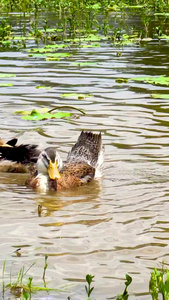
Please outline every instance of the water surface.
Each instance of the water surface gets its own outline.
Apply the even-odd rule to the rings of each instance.
[[[169,176],[168,154],[169,150],[169,109],[168,100],[152,99],[151,94],[161,93],[168,94],[168,88],[130,81],[121,85],[114,80],[123,77],[129,79],[138,76],[169,75],[168,44],[156,41],[138,45],[133,45],[120,48],[122,56],[117,56],[118,49],[109,42],[102,42],[100,47],[92,48],[82,48],[72,52],[72,57],[65,60],[47,62],[42,58],[29,57],[27,50],[0,52],[0,73],[15,73],[16,77],[3,79],[3,82],[13,82],[13,87],[0,87],[0,136],[7,140],[17,136],[20,143],[36,143],[42,148],[55,144],[64,160],[82,130],[101,131],[105,150],[104,177],[80,188],[55,194],[39,195],[25,187],[26,174],[0,174],[1,203],[0,210],[1,223],[0,227],[1,265],[6,258],[6,283],[9,283],[9,272],[14,277],[24,264],[27,268],[35,261],[35,265],[29,270],[29,276],[33,276],[33,283],[41,285],[45,254],[49,255],[46,277],[47,285],[52,288],[62,286],[66,287],[66,292],[42,295],[41,299],[65,299],[70,295],[73,300],[85,299],[84,280],[87,273],[95,275],[93,297],[98,300],[109,299],[123,291],[125,274],[127,273],[134,279],[129,289],[132,299],[150,299],[148,292],[148,284],[152,267],[159,267],[162,261],[168,263],[169,215],[169,190],[168,186]],[[17,110],[31,110],[35,108],[46,107],[51,108],[58,105],[72,105],[85,111],[86,115],[69,121],[65,120],[27,121],[12,113]],[[80,100],[61,97],[62,93],[90,93],[92,97]],[[88,66],[81,67],[71,64],[75,62],[87,62],[97,62]],[[38,85],[52,86],[50,90],[36,89]],[[38,204],[42,205],[42,215],[38,216]],[[19,247],[22,256],[17,257],[15,251]],[[40,299],[39,294],[31,298]]]

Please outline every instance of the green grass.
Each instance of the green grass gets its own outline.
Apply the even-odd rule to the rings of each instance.
[[[5,299],[6,292],[10,293],[16,296],[20,299],[25,300],[31,300],[33,294],[39,292],[43,293],[48,292],[49,295],[52,290],[52,295],[60,293],[67,290],[66,284],[63,288],[52,289],[47,287],[46,276],[48,265],[48,255],[45,255],[44,266],[42,269],[42,281],[41,285],[35,285],[33,277],[29,275],[29,271],[35,266],[35,261],[26,269],[23,265],[16,276],[9,274],[9,280],[7,279],[6,264],[6,260],[4,261],[2,269],[2,291],[3,299]],[[161,269],[154,268],[150,274],[149,287],[149,295],[152,300],[160,300],[158,299],[169,300],[169,269],[164,268],[164,263],[162,263]],[[98,300],[93,296],[94,286],[94,276],[88,273],[85,278],[86,283],[84,287],[84,294],[86,291],[86,300]],[[129,296],[128,288],[132,281],[132,277],[126,274],[126,279],[124,283],[124,291],[111,299],[119,300],[128,300]],[[67,299],[71,300],[71,296],[68,296]],[[113,294],[113,285],[112,287],[112,296]],[[66,300],[66,295],[64,299]]]

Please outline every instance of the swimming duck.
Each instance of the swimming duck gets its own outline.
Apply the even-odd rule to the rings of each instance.
[[[40,152],[37,145],[32,145],[26,144],[16,145],[17,143],[17,139],[15,138],[5,143],[5,142],[1,137],[0,140],[0,172],[10,172],[23,173],[28,172],[33,168],[36,163],[39,156]]]
[[[65,162],[63,163],[56,149],[52,147],[47,148],[41,152],[38,158],[37,163],[37,171],[28,178],[26,184],[31,187],[35,190],[40,192],[44,192],[52,190],[54,191],[58,191],[67,189],[82,185],[89,182],[98,176],[98,172],[100,171],[103,160],[103,149],[101,137],[101,133],[99,134],[94,134],[91,132],[86,132],[82,131],[77,141],[69,153],[67,158]]]

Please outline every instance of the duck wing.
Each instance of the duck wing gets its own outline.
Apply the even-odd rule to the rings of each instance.
[[[94,178],[95,172],[95,168],[85,163],[71,163],[66,165],[65,165],[60,172],[61,178],[59,179],[57,179],[57,190],[61,190],[70,188],[84,184],[89,182]]]
[[[103,160],[102,156],[103,152],[101,133],[97,134],[95,134],[91,132],[86,132],[82,131],[77,141],[69,153],[66,161],[65,164],[70,163],[77,163],[77,162],[81,163],[85,163],[95,168],[102,164]]]
[[[61,176],[61,177],[68,178],[69,176],[73,176],[82,179],[80,180],[85,180],[86,177],[88,177],[88,178],[87,182],[91,181],[94,177],[95,173],[95,168],[85,163],[70,163],[65,165],[60,172]]]

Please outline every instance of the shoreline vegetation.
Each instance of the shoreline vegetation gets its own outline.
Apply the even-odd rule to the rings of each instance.
[[[168,19],[169,15],[168,10],[168,0],[148,0],[150,1],[140,0],[133,1],[125,0],[118,1],[106,0],[75,0],[50,0],[34,0],[30,1],[26,0],[19,0],[15,1],[9,0],[0,0],[0,9],[2,14],[0,18],[0,51],[12,48],[16,50],[27,48],[27,41],[34,40],[36,44],[42,43],[45,45],[55,45],[56,49],[52,48],[53,52],[59,50],[63,52],[64,48],[69,47],[73,44],[79,47],[99,47],[101,41],[107,41],[116,47],[121,46],[126,46],[132,44],[139,44],[142,42],[148,42],[154,39],[169,41],[168,31],[169,31]],[[139,17],[140,21],[137,28],[137,24],[128,24],[127,20],[131,15]],[[57,56],[50,60],[58,60]],[[18,35],[18,26],[20,29],[20,35]],[[157,20],[160,25],[156,26]],[[16,28],[16,20],[17,22],[17,31]],[[59,43],[64,42],[61,46]],[[153,24],[152,20],[156,21]],[[142,28],[140,30],[140,23]]]
[[[134,8],[148,8],[155,12],[168,12],[168,4],[169,6],[168,0],[118,0],[74,0],[49,0],[51,1],[45,0],[31,0],[33,1],[25,0],[0,0],[0,7],[2,12],[23,12],[27,13],[32,12],[39,10],[48,10],[61,11],[62,9],[67,10],[71,10],[74,6],[74,10],[89,9],[93,6],[93,9],[119,10],[125,7]]]
[[[48,293],[53,292],[56,296],[61,294],[65,295],[65,300],[73,300],[73,296],[67,296],[64,294],[71,294],[71,288],[68,284],[57,288],[48,288],[47,283],[46,274],[48,266],[48,255],[45,255],[44,264],[42,271],[41,277],[42,283],[39,285],[35,285],[33,277],[29,275],[29,270],[33,268],[36,263],[34,261],[26,270],[25,266],[21,267],[18,273],[14,277],[12,274],[12,268],[10,275],[6,271],[6,259],[4,262],[2,268],[2,282],[0,294],[2,294],[2,299],[9,299],[9,293],[13,295],[22,300],[33,300],[33,295],[40,293]],[[167,300],[169,299],[169,269],[166,269],[164,262],[159,269],[155,268],[151,271],[149,283],[149,290],[146,294],[150,296],[149,299],[156,300],[160,299]],[[86,292],[86,300],[90,300],[95,299],[92,293],[94,289],[94,275],[87,274],[84,280],[85,284],[84,289],[84,295]],[[132,282],[132,277],[126,273],[125,277],[125,281],[123,287],[124,289],[122,293],[114,297],[110,299],[121,300],[128,300],[129,296],[128,288]],[[20,248],[15,251],[18,257],[21,257]],[[112,288],[112,294],[113,292],[113,286]],[[76,291],[73,292],[75,295]],[[14,270],[14,264],[13,267]]]

